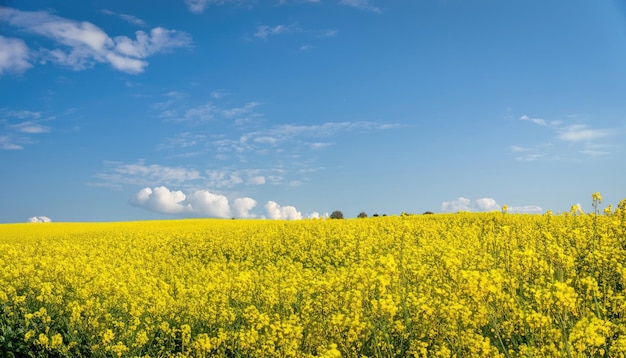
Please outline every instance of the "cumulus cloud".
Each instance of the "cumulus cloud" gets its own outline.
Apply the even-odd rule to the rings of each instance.
[[[27,219],[27,222],[32,223],[45,223],[52,222],[52,221],[49,217],[45,216],[34,216]]]
[[[298,220],[302,219],[302,215],[295,207],[291,206],[286,206],[282,207],[277,203],[273,201],[268,201],[265,206],[267,213],[269,218],[276,220],[280,219],[289,220]]]
[[[476,207],[481,211],[489,211],[500,210],[500,205],[498,205],[494,199],[490,198],[480,198],[482,199],[477,199],[475,202]]]
[[[247,198],[238,198],[233,201],[233,205],[232,212],[234,217],[245,218],[251,218],[257,216],[249,212],[258,204],[254,199],[246,197]]]
[[[446,212],[469,211],[471,210],[471,200],[467,198],[463,197],[459,197],[458,199],[450,201],[444,202],[443,202],[441,206],[441,210]]]
[[[178,215],[186,215],[196,217],[213,217],[222,218],[235,217],[242,218],[255,217],[249,211],[256,205],[256,201],[250,198],[238,198],[234,200],[232,210],[227,197],[223,195],[212,193],[206,190],[197,190],[193,191],[187,195],[181,191],[173,191],[164,186],[152,188],[147,187],[142,189],[134,196],[130,200],[130,204],[158,213]]]
[[[29,50],[25,43],[21,39],[11,38],[0,36],[0,76],[7,72],[17,73],[21,73],[32,67],[32,64],[29,62],[30,54]]]
[[[206,190],[196,190],[186,194],[181,191],[173,191],[164,186],[152,188],[147,187],[140,190],[129,200],[129,204],[159,213],[181,216],[226,218],[232,217],[237,218],[253,218],[257,217],[251,210],[257,206],[257,201],[249,197],[235,198],[231,203],[226,196],[210,192]],[[272,219],[293,220],[299,220],[304,217],[294,206],[282,206],[273,201],[268,201],[265,207],[268,217]],[[308,217],[320,217],[317,212]]]
[[[107,63],[116,69],[131,74],[142,73],[148,65],[146,58],[156,53],[165,52],[175,48],[189,46],[192,38],[185,32],[157,27],[148,32],[140,31],[135,32],[135,40],[125,36],[111,37],[100,28],[89,22],[72,20],[53,15],[45,11],[23,11],[6,7],[0,7],[0,21],[25,31],[51,39],[62,46],[58,48],[41,50],[40,54],[42,61],[48,61],[67,66],[75,70],[83,70],[91,67],[96,63]]]
[[[189,205],[184,203],[186,196],[182,191],[171,191],[165,187],[157,187],[153,189],[149,188],[143,188],[131,199],[131,203],[135,205],[140,206],[148,210],[168,214],[180,214],[188,211]]]
[[[501,204],[500,206],[494,198],[482,198],[472,201],[470,198],[460,197],[454,200],[443,202],[440,209],[445,212],[472,211],[472,212],[481,211],[497,211],[501,210]],[[508,206],[508,212],[513,213],[540,213],[544,210],[540,207],[535,205],[529,205],[525,206]]]

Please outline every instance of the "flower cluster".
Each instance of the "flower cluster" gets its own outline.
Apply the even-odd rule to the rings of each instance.
[[[197,357],[247,356],[252,357],[482,357],[625,356],[626,348],[626,200],[615,209],[597,213],[529,215],[493,213],[470,213],[376,217],[358,220],[306,220],[295,222],[260,220],[188,220],[121,223],[66,223],[0,225],[0,338],[0,356]]]

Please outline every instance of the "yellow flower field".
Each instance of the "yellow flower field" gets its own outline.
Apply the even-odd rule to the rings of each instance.
[[[381,217],[365,219],[284,221],[207,219],[113,223],[0,224],[0,356],[65,357],[557,357],[626,356],[626,200],[617,209],[598,214],[567,213],[556,215],[523,215],[500,212]]]

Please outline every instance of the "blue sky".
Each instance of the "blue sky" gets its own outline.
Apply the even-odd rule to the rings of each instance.
[[[486,0],[193,0],[142,2],[116,1],[8,1],[3,1],[0,14],[0,222],[22,222],[27,220],[78,221],[110,221],[192,217],[305,218],[340,210],[349,218],[361,212],[387,214],[499,209],[504,203],[517,212],[565,211],[578,202],[586,212],[591,209],[591,193],[601,191],[606,205],[626,198],[626,8],[622,1],[600,0],[512,1]]]

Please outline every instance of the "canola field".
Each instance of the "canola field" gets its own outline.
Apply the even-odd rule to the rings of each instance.
[[[206,219],[112,223],[0,224],[0,357],[624,357],[626,353],[626,200],[616,209],[599,212],[595,199],[596,214],[571,213],[534,215],[509,214],[505,212],[398,216],[361,219],[282,221],[260,220],[216,220]]]

